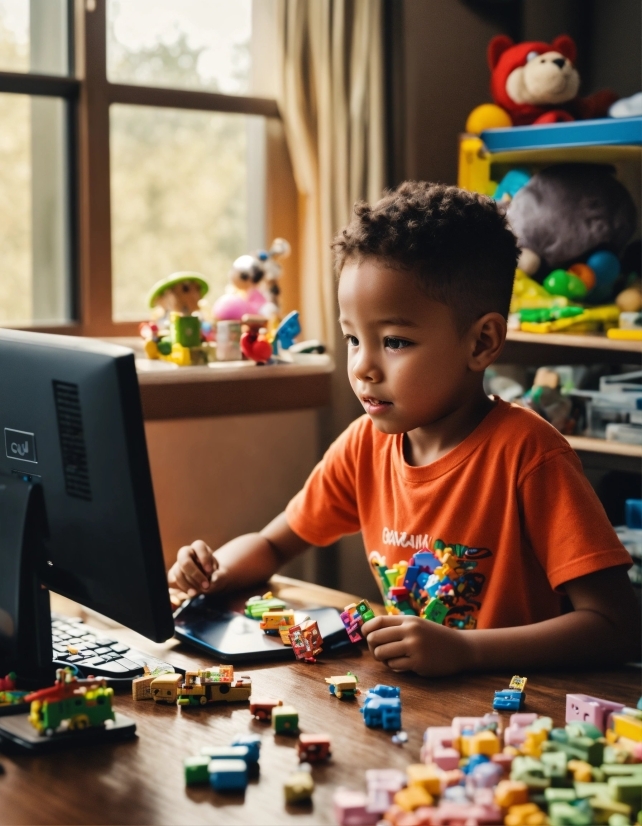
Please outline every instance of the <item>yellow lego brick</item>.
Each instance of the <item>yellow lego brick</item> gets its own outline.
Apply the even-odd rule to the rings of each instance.
[[[496,785],[494,798],[497,805],[504,809],[508,809],[513,806],[528,803],[529,790],[527,784],[520,781],[502,780]]]
[[[608,329],[606,334],[609,339],[636,341],[642,341],[642,329],[635,329],[615,328],[616,327]]]
[[[594,822],[597,824],[607,824],[611,815],[616,814],[623,815],[630,818],[632,809],[630,805],[614,800],[610,797],[601,795],[588,799],[594,814]]]
[[[520,748],[521,753],[527,755],[534,757],[540,757],[542,750],[542,743],[548,739],[548,734],[544,729],[539,731],[529,731],[526,735],[524,742]]]
[[[567,769],[572,773],[574,781],[588,783],[590,783],[592,779],[592,766],[587,762],[580,760],[569,760],[567,764]]]
[[[441,782],[438,767],[428,764],[410,764],[407,768],[408,787],[421,787],[430,794],[436,796],[440,794],[441,790]]]
[[[511,680],[509,684],[509,688],[515,690],[524,691],[527,683],[527,678],[514,675]]]
[[[501,748],[499,739],[495,733],[491,731],[481,731],[471,737],[469,747],[470,754],[481,754],[489,756],[500,752]]]
[[[459,739],[458,749],[463,757],[470,757],[471,753],[470,748],[472,737],[472,735],[462,735]]]
[[[433,796],[425,790],[422,786],[410,786],[396,793],[394,797],[394,803],[404,810],[409,812],[423,806],[431,806],[433,803]]]
[[[642,721],[628,715],[613,714],[613,731],[618,736],[624,737],[637,742],[642,742]]]
[[[548,819],[545,813],[534,803],[528,803],[521,805],[517,805],[510,807],[504,821],[505,826],[543,826],[548,823]]]

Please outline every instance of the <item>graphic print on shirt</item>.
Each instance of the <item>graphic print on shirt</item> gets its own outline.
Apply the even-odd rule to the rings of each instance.
[[[369,553],[369,560],[382,592],[387,613],[415,615],[458,629],[472,629],[476,627],[478,614],[481,607],[481,595],[486,577],[477,570],[479,561],[493,556],[490,549],[446,542],[440,539],[432,540],[431,535],[411,534],[384,529],[382,537],[384,544],[418,549],[405,561],[397,562],[388,567],[385,556],[376,551]]]

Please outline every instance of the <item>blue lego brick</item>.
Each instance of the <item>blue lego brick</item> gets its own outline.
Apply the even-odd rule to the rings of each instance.
[[[407,568],[403,585],[411,592],[420,572],[420,568],[417,566],[411,565]]]
[[[232,759],[222,759],[218,760],[212,760],[208,768],[210,781],[211,786],[218,792],[239,791],[245,791],[248,781],[247,767],[244,760]]]
[[[248,753],[245,759],[248,764],[255,764],[259,762],[261,743],[261,739],[259,735],[243,734],[235,736],[231,742],[231,747],[239,746],[248,748]]]
[[[424,571],[423,571],[417,575],[417,584],[420,589],[425,589],[425,588],[430,576],[430,574]]]
[[[401,730],[401,702],[399,698],[382,698],[375,694],[369,693],[360,711],[362,713],[365,725],[369,727],[380,727],[386,730],[393,731],[397,731]]]
[[[368,690],[367,695],[368,696],[372,694],[385,698],[400,698],[400,687],[381,684],[377,684],[374,688]]]
[[[519,711],[523,709],[525,701],[525,692],[507,689],[509,690],[496,691],[494,696],[493,707],[494,710],[502,710]]]
[[[434,554],[428,551],[422,551],[414,554],[414,564],[419,567],[428,570],[431,574],[441,564]]]

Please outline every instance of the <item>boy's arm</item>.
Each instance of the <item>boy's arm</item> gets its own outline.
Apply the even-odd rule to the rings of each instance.
[[[168,573],[169,588],[177,589],[192,597],[200,593],[210,593],[241,589],[267,580],[284,564],[301,553],[310,546],[290,528],[285,513],[281,513],[260,532],[239,536],[213,552],[202,540],[197,540],[189,546],[184,546],[179,550],[176,561]]]
[[[620,566],[602,570],[565,583],[564,587],[573,605],[574,611],[556,618],[525,626],[474,631],[458,631],[415,617],[378,617],[363,625],[363,631],[374,657],[383,661],[395,671],[411,670],[426,676],[438,676],[467,671],[477,671],[587,667],[604,667],[640,657],[641,635],[640,608],[624,567]]]

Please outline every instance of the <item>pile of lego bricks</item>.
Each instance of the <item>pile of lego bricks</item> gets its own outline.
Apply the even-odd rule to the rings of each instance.
[[[469,549],[462,545],[448,545],[437,539],[432,550],[423,549],[418,551],[406,561],[398,562],[388,568],[385,557],[376,552],[370,554],[370,563],[380,584],[387,613],[415,615],[443,625],[447,614],[459,595],[460,587],[465,587],[471,571],[477,566],[477,562],[463,557]],[[466,616],[462,628],[473,628],[476,624],[474,618]]]
[[[597,823],[615,826],[642,822],[642,699],[636,709],[585,695],[567,695],[566,727],[554,728],[552,719],[532,713],[517,713],[510,716],[508,725],[502,732],[500,716],[494,712],[483,717],[455,717],[449,727],[430,727],[425,731],[420,763],[409,765],[405,772],[391,768],[366,771],[367,792],[341,788],[334,794],[334,813],[338,826],[435,826],[501,824],[508,826],[592,826]]]

